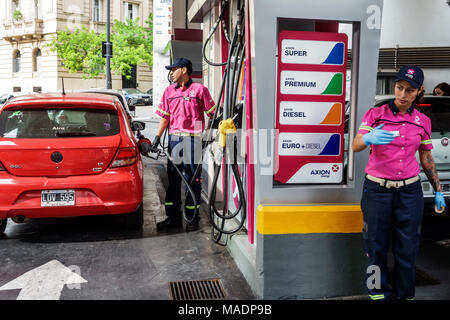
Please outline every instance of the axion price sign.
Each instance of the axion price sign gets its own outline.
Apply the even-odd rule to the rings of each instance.
[[[276,128],[278,132],[276,139],[276,166],[277,170],[274,174],[274,181],[278,184],[304,184],[327,183],[341,183],[343,175],[343,155],[345,104],[345,91],[347,48],[347,38],[345,34],[318,32],[283,31],[279,32],[276,114]]]

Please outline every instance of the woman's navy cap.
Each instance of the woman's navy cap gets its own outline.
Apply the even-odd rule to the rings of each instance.
[[[414,88],[419,88],[423,85],[424,79],[424,75],[422,69],[414,65],[408,65],[402,67],[397,74],[397,75],[394,81],[395,82],[402,80],[408,81]]]
[[[185,58],[176,58],[174,62],[170,65],[164,67],[168,70],[171,70],[172,68],[179,67],[186,67],[189,75],[192,73],[192,65],[191,61]]]

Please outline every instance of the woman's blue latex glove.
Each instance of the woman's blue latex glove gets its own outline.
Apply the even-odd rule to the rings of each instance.
[[[364,143],[368,146],[372,144],[377,145],[382,145],[389,144],[395,137],[394,133],[384,130],[380,129],[385,125],[383,123],[375,128],[370,132],[364,135],[363,138]]]
[[[444,196],[442,192],[435,192],[435,204],[437,209],[440,210],[441,210],[446,207],[446,204]]]

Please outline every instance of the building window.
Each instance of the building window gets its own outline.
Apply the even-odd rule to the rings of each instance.
[[[33,92],[36,93],[42,93],[42,87],[33,87]]]
[[[19,0],[12,0],[12,12],[17,11],[15,10],[20,10]]]
[[[397,74],[393,73],[379,73],[377,77],[376,94],[379,95],[385,95],[394,94],[394,80]]]
[[[21,87],[13,87],[13,92],[21,92]]]
[[[33,66],[33,72],[37,72],[41,71],[41,55],[42,57],[41,50],[38,48],[33,51],[33,63],[32,68]]]
[[[139,5],[134,3],[126,2],[122,3],[124,4],[123,21],[127,20],[125,19],[135,20],[139,18]]]
[[[15,20],[17,21],[22,19],[23,17],[23,16],[20,10],[20,4],[19,0],[12,0],[11,5],[11,17]]]
[[[42,19],[42,18],[41,1],[37,0],[34,0],[34,15],[35,19]]]
[[[13,54],[13,71],[14,73],[22,71],[21,70],[21,56],[20,51],[16,50]]]
[[[103,1],[101,0],[93,0],[93,21],[96,22],[102,21],[102,13]]]
[[[100,73],[104,73],[105,71],[105,67],[104,65],[99,63],[95,66],[90,68],[90,72],[94,73],[98,71]]]

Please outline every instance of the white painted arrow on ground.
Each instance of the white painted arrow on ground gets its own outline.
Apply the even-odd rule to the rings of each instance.
[[[0,289],[0,290],[8,290],[21,289],[21,290],[16,300],[59,300],[63,289],[65,285],[71,285],[85,283],[89,282],[78,274],[55,259],[49,262],[24,274],[4,285]]]

